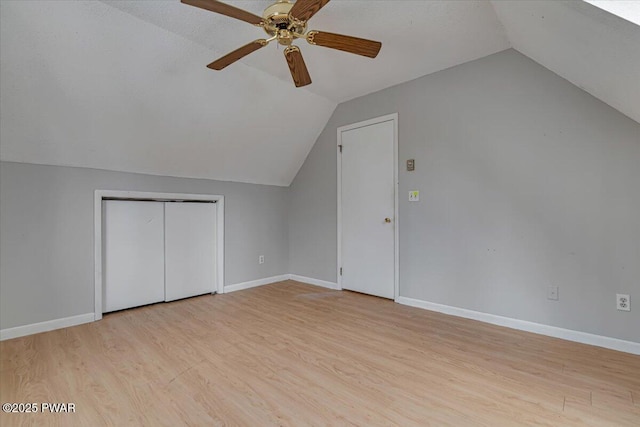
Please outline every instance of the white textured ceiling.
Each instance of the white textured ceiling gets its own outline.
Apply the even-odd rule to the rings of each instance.
[[[273,44],[216,73],[204,67],[218,57],[250,41],[264,37],[262,30],[237,20],[181,4],[178,0],[112,1],[1,1],[0,6],[0,159],[7,160],[280,185],[289,185],[337,103],[515,46],[520,51],[640,122],[638,27],[586,2],[458,0],[430,1],[370,1],[333,0],[310,21],[310,28],[374,39],[384,43],[379,56],[374,60],[299,42],[314,83],[302,89],[295,89],[281,51]],[[271,1],[267,0],[227,2],[259,15]]]
[[[69,1],[1,1],[0,130],[0,159],[12,161],[89,167],[145,173],[285,185],[289,185],[338,102],[499,51],[509,46],[489,2],[344,1],[334,0],[312,19],[314,28],[382,40],[384,48],[376,61],[316,46],[303,46],[303,52],[315,84],[302,89],[295,89],[282,54],[273,44],[219,73],[207,69],[205,64],[239,46],[264,35],[261,30],[248,24],[173,1],[97,2]],[[231,1],[235,5],[259,14],[269,1]]]
[[[288,186],[335,108],[335,103],[243,64],[235,64],[234,72],[214,75],[205,66],[214,54],[210,49],[145,22],[100,2],[61,1],[21,2],[1,1],[0,6],[0,143],[0,155],[3,160],[47,164],[77,166],[175,176],[205,178]]]
[[[384,44],[376,60],[311,45],[304,41],[295,42],[301,49],[314,83],[305,89],[338,103],[465,62],[504,50],[510,46],[489,1],[377,1],[333,0],[309,21],[309,28],[361,37],[380,41]],[[141,19],[207,47],[216,53],[211,60],[256,39],[267,36],[263,30],[246,23],[204,10],[182,4],[178,1],[137,1],[105,0],[106,3]],[[258,70],[266,72],[288,83],[293,84],[281,47],[274,43],[265,48],[244,58],[242,62]],[[227,1],[225,2],[259,15],[273,0]],[[233,65],[218,73],[235,73]],[[205,67],[206,63],[194,65]]]

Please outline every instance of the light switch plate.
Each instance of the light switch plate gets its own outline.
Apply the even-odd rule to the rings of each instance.
[[[417,190],[413,190],[409,191],[409,201],[411,202],[415,202],[419,201],[419,191]]]

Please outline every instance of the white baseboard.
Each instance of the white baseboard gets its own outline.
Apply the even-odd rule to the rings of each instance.
[[[487,323],[539,334],[575,342],[597,346],[633,354],[640,355],[640,343],[613,338],[572,330],[516,319],[481,312],[405,297],[400,296],[395,301],[401,304],[460,317],[481,321]]]
[[[396,302],[405,305],[479,321],[487,323],[572,341],[606,348],[633,354],[640,355],[640,343],[613,338],[516,319],[450,306],[401,296],[396,299]],[[0,341],[82,324],[95,321],[93,312],[79,315],[0,330]],[[225,292],[232,292],[287,280],[292,280],[336,290],[340,289],[336,283],[292,274],[276,276],[225,286]]]
[[[293,274],[290,274],[288,279],[304,283],[323,287],[336,290],[340,290],[340,289],[337,283],[301,276]]]
[[[231,285],[225,286],[224,291],[225,293],[243,290],[287,280],[292,280],[304,283],[323,287],[336,290],[340,289],[336,283],[292,274],[284,274],[286,275],[275,276]]]
[[[265,285],[282,281],[289,279],[289,274],[284,275],[276,276],[239,283],[231,285],[224,286],[224,293],[233,292],[251,288]]]
[[[27,325],[4,329],[0,330],[0,341],[48,331],[68,327],[74,326],[95,321],[94,320],[94,313],[88,313],[79,315],[58,319],[42,322]]]
[[[10,328],[0,330],[0,341],[49,331],[62,328],[74,326],[95,321],[95,313],[88,313],[79,315],[37,323]],[[301,282],[333,289],[338,289],[337,284],[330,282],[295,275],[285,274],[256,280],[229,285],[224,287],[224,293],[233,292],[283,281],[291,279]]]

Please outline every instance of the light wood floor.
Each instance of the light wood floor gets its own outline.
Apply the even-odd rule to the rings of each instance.
[[[237,425],[252,426],[287,425],[509,426],[522,425],[568,426],[640,426],[640,357],[517,331],[395,304],[390,301],[349,292],[332,291],[290,281],[219,296],[206,296],[106,315],[102,321],[0,343],[0,401],[5,402],[75,402],[76,414],[1,414],[0,425],[121,426]]]

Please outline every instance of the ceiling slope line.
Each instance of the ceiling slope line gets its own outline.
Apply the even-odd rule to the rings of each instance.
[[[587,1],[563,2],[545,2],[533,1],[505,2],[490,0],[499,20],[505,28],[508,40],[516,50],[632,120],[640,124],[640,88],[637,84],[637,77],[640,73],[640,26],[618,16]]]

